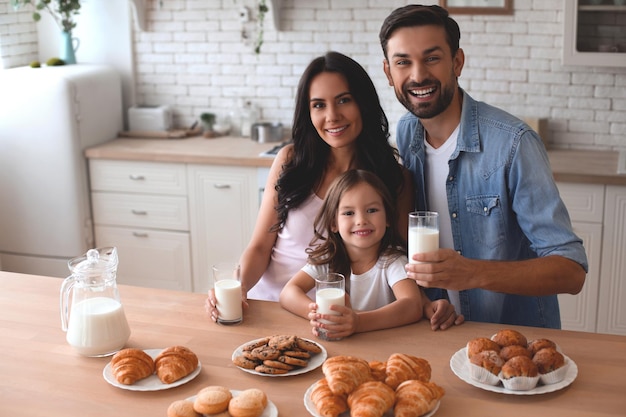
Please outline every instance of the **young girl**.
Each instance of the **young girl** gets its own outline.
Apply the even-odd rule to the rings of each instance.
[[[280,304],[287,310],[311,321],[313,335],[318,335],[318,329],[324,329],[329,339],[345,337],[355,333],[394,327],[416,322],[422,317],[424,302],[430,303],[414,280],[408,279],[404,268],[407,262],[406,246],[398,231],[395,204],[386,186],[375,174],[362,170],[351,170],[338,177],[329,190],[321,210],[315,220],[315,243],[320,243],[308,251],[309,255],[308,263],[285,285],[280,295]],[[326,272],[341,272],[346,278],[346,307],[336,306],[330,308],[341,315],[322,315],[317,313],[317,306],[306,294],[315,287],[315,279]],[[330,320],[332,324],[321,323],[319,319]]]

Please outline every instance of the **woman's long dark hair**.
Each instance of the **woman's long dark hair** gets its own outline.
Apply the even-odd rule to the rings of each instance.
[[[314,265],[328,264],[330,272],[341,272],[345,277],[349,277],[351,273],[351,261],[346,250],[345,245],[339,233],[333,231],[337,224],[337,219],[340,203],[345,193],[361,183],[365,183],[371,186],[380,196],[383,202],[386,216],[387,226],[378,250],[378,258],[385,254],[394,257],[406,254],[406,247],[403,239],[399,234],[397,225],[398,221],[396,202],[393,198],[391,192],[378,176],[369,171],[361,170],[350,170],[337,178],[330,187],[323,205],[314,222],[315,237],[311,243],[312,248],[307,250],[309,257],[308,262]]]
[[[286,221],[289,210],[299,207],[311,194],[323,177],[330,151],[330,147],[318,134],[311,120],[309,103],[310,86],[313,78],[323,72],[330,72],[342,74],[348,83],[349,90],[359,107],[363,125],[362,131],[356,141],[356,167],[373,172],[387,184],[395,202],[403,184],[403,174],[397,161],[398,151],[389,144],[389,127],[387,118],[380,104],[379,98],[372,80],[362,66],[352,59],[340,53],[331,51],[313,60],[305,70],[300,80],[297,91],[292,132],[293,150],[290,158],[283,167],[275,187],[278,195],[277,211],[279,219],[278,223],[271,227],[273,231],[281,229]]]

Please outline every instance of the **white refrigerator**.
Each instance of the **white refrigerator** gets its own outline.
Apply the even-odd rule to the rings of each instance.
[[[86,148],[115,138],[123,127],[122,87],[120,74],[110,67],[99,65],[70,65],[66,66],[36,68],[24,67],[0,70],[0,269],[7,271],[63,277],[69,275],[67,260],[83,254],[94,245],[87,163],[84,153]]]

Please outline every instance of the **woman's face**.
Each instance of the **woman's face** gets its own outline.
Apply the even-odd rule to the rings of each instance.
[[[312,79],[309,92],[309,107],[311,120],[320,137],[331,147],[338,148],[354,145],[356,139],[361,132],[363,127],[361,115],[358,105],[349,90],[348,84],[342,74],[331,72],[323,72]]]

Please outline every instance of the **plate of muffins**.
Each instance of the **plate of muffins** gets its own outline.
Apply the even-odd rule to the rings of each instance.
[[[462,348],[453,355],[450,361],[450,366],[453,372],[462,380],[469,384],[485,390],[506,394],[523,395],[531,395],[547,393],[562,389],[570,385],[576,378],[578,370],[576,363],[562,352],[556,342],[543,338],[528,340],[525,335],[518,331],[511,329],[502,329],[490,337],[479,337],[472,339]]]

